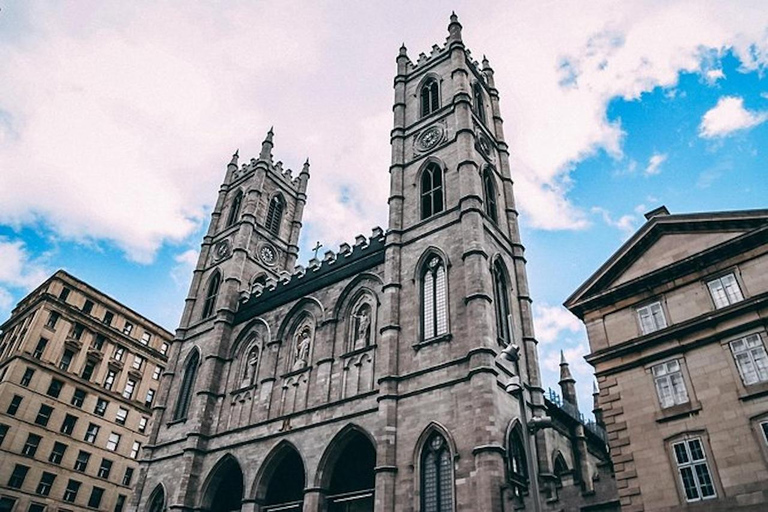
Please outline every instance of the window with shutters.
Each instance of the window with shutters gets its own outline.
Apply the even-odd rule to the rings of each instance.
[[[421,89],[420,96],[421,117],[427,116],[436,111],[440,108],[439,89],[439,84],[437,80],[433,78],[429,78],[423,85]]]
[[[432,162],[423,171],[421,177],[421,220],[426,219],[444,210],[443,191],[443,173],[439,164]]]
[[[274,236],[279,236],[283,212],[285,205],[283,197],[278,194],[273,197],[270,201],[268,208],[265,224],[266,229]]]
[[[426,512],[453,512],[453,465],[450,450],[446,440],[439,432],[433,432],[427,440],[422,450],[421,461],[421,511]]]
[[[446,266],[440,257],[436,255],[429,255],[421,272],[422,296],[422,336],[424,341],[444,335],[448,333],[448,308]]]

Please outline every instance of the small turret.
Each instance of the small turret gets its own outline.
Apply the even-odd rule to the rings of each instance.
[[[450,22],[448,26],[449,35],[446,42],[450,43],[455,41],[458,42],[462,42],[462,26],[458,20],[458,16],[453,11],[450,17]]]
[[[592,392],[593,400],[593,414],[595,418],[595,422],[600,426],[605,428],[602,409],[599,404],[599,389],[596,382],[593,381],[593,394]]]
[[[262,147],[260,152],[259,159],[264,161],[271,162],[272,158],[272,150],[274,146],[273,141],[274,132],[273,131],[273,127],[270,127],[266,137],[262,143]]]
[[[494,71],[485,55],[483,55],[482,64],[482,73],[488,85],[491,89],[495,89],[494,75]]]
[[[564,402],[565,401],[576,407],[578,407],[575,384],[575,380],[570,372],[569,365],[565,359],[563,351],[561,349],[560,356],[561,354],[560,371],[560,379],[559,383]]]

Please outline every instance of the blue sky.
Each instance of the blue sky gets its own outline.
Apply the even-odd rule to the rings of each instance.
[[[0,261],[0,316],[7,317],[14,303],[56,268],[66,269],[172,330],[177,324],[199,244],[229,156],[237,147],[244,158],[255,156],[267,128],[275,125],[275,156],[296,170],[308,155],[313,163],[301,258],[306,262],[317,239],[330,249],[377,225],[385,226],[394,57],[404,40],[412,59],[444,41],[450,8],[431,2],[372,5],[356,2],[184,2],[82,2],[67,4],[11,1],[0,12]],[[740,2],[736,8],[717,2],[458,2],[453,5],[464,27],[464,40],[478,60],[485,53],[495,70],[520,209],[545,386],[556,386],[559,349],[565,350],[577,379],[583,409],[590,408],[590,368],[581,358],[589,349],[582,326],[559,304],[644,222],[643,213],[664,203],[673,213],[766,207],[766,143],[768,139],[768,6],[763,2]]]

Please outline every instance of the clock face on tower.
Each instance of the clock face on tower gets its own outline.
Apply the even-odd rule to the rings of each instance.
[[[264,264],[271,266],[275,264],[277,256],[276,250],[269,244],[265,244],[260,247],[259,252],[259,257]]]

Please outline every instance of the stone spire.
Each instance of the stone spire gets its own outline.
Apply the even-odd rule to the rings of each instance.
[[[237,149],[234,154],[233,154],[230,162],[229,165],[237,167],[238,163],[239,155],[239,149]]]
[[[603,413],[602,409],[599,404],[599,389],[596,382],[593,380],[593,394],[592,392],[593,400],[593,414],[595,418],[595,422],[599,425],[604,428],[604,424]]]
[[[559,383],[564,401],[568,402],[574,406],[578,407],[575,384],[575,380],[570,372],[569,365],[564,357],[564,353],[561,349],[560,356],[561,356],[560,369],[560,379]]]

